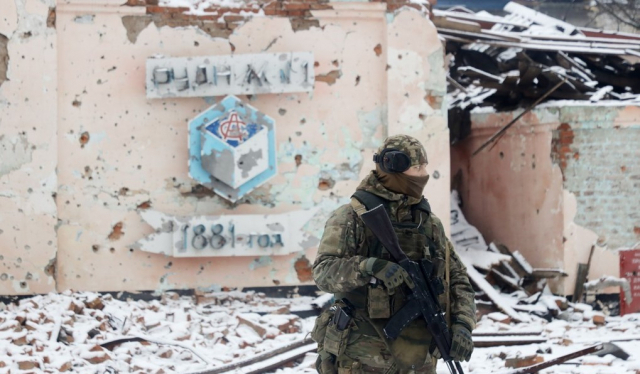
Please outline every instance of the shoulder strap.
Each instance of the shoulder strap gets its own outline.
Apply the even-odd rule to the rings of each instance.
[[[411,212],[412,218],[415,223],[417,215],[418,210],[419,211],[426,213],[427,216],[429,216],[431,212],[431,209],[429,204],[427,200],[423,197],[422,197],[421,201],[417,204],[416,204],[411,207]]]
[[[450,250],[449,245],[446,245],[445,256],[445,280],[446,290],[445,295],[446,299],[446,308],[445,308],[448,326],[451,327],[451,311],[450,288]]]
[[[363,213],[366,213],[368,209],[367,208],[362,202],[353,196],[352,197],[350,203],[351,207],[353,208],[359,218]]]
[[[429,214],[431,213],[431,208],[429,203],[427,199],[423,197],[421,201],[417,204],[415,205],[416,209],[417,209]]]
[[[379,205],[382,205],[388,210],[389,201],[378,196],[370,192],[362,190],[357,190],[352,196],[352,201],[354,198],[358,201],[368,210],[373,209]],[[362,213],[355,212],[359,215]]]
[[[431,208],[430,205],[427,200],[423,197],[419,203],[414,205],[411,207],[412,211],[412,215],[415,217],[416,212],[419,211],[423,212],[430,216],[431,212]]]
[[[373,209],[381,204],[388,212],[389,201],[369,192],[362,190],[358,190],[352,195],[350,204],[359,217],[367,211]],[[382,258],[382,254],[385,249],[374,235],[369,247],[368,256],[371,257]]]

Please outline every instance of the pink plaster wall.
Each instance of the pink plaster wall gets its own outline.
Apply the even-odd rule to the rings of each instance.
[[[600,239],[600,245],[606,242],[604,230],[584,227],[574,221],[579,208],[575,193],[566,188],[580,186],[574,192],[579,195],[589,188],[582,181],[591,178],[634,179],[617,168],[611,168],[610,176],[595,172],[598,160],[587,161],[592,163],[583,167],[587,172],[582,176],[573,165],[593,146],[582,144],[571,144],[574,135],[561,135],[560,124],[575,131],[588,131],[592,129],[609,129],[612,133],[618,131],[638,131],[638,107],[564,105],[557,103],[537,108],[523,117],[493,146],[472,157],[471,153],[520,112],[493,113],[480,111],[472,114],[472,131],[469,137],[451,148],[452,175],[461,170],[462,180],[460,191],[463,202],[463,210],[469,222],[476,226],[489,242],[494,241],[506,244],[512,251],[519,250],[535,268],[563,268],[570,276],[551,284],[553,292],[573,294],[577,264],[587,262],[591,245]],[[589,278],[593,280],[606,275],[619,276],[617,246],[596,246]],[[614,206],[605,198],[594,202],[599,208],[632,217],[639,200],[629,191],[631,197],[619,206]],[[595,147],[611,154],[613,163],[636,164],[631,160],[614,154],[607,144],[607,138]],[[600,217],[600,221],[606,222],[607,217]],[[607,191],[600,191],[596,193],[607,195]]]
[[[194,27],[177,28],[146,25],[132,44],[123,25],[122,16],[144,16],[144,8],[121,6],[118,1],[106,1],[89,5],[79,0],[58,4],[56,28],[27,48],[33,53],[45,50],[49,57],[19,68],[11,65],[14,80],[0,87],[0,105],[9,99],[14,114],[0,116],[0,135],[18,137],[21,131],[27,131],[29,143],[37,146],[32,159],[0,179],[0,247],[13,258],[24,252],[28,241],[31,248],[22,263],[30,263],[35,278],[24,288],[0,279],[0,294],[16,294],[68,289],[109,291],[156,290],[176,288],[216,289],[222,287],[289,285],[311,283],[306,271],[316,255],[314,244],[288,256],[178,259],[131,249],[133,243],[153,232],[138,213],[147,207],[173,215],[268,214],[317,207],[321,210],[305,228],[319,237],[330,212],[348,199],[360,180],[372,167],[371,156],[387,134],[410,133],[423,141],[429,153],[430,172],[434,174],[425,192],[435,211],[448,227],[449,179],[448,128],[441,103],[445,88],[442,49],[434,27],[426,14],[407,7],[389,15],[382,3],[335,3],[332,10],[312,11],[321,26],[294,32],[288,18],[254,17],[235,29],[229,38],[211,37]],[[145,60],[153,54],[176,56],[305,51],[314,51],[316,77],[339,72],[334,84],[317,80],[313,94],[289,94],[240,97],[276,120],[278,175],[237,203],[229,203],[211,193],[202,193],[188,176],[187,121],[210,106],[217,98],[147,100],[144,94]],[[4,257],[0,264],[0,274],[10,271],[16,280],[25,278],[25,269],[18,271]],[[319,188],[321,174],[337,170],[331,189]],[[29,71],[35,76],[28,85],[15,78],[20,70],[26,80]],[[45,275],[45,266],[54,259],[55,277]],[[31,136],[30,123],[41,124]],[[19,209],[24,210],[17,218],[7,218]],[[295,156],[302,155],[302,164],[296,167]],[[42,106],[24,105],[25,98]],[[12,60],[21,58],[19,52],[12,52]],[[11,197],[3,197],[3,190],[11,191]]]
[[[16,3],[11,0],[0,0],[0,34],[8,39],[7,56],[0,50],[0,63],[8,57],[7,78],[0,86],[0,294],[46,293],[54,289],[53,267],[48,266],[54,262],[58,245],[56,233],[57,221],[56,198],[57,177],[56,173],[58,145],[56,139],[57,104],[56,99],[57,38],[55,30],[47,24],[50,8],[54,7],[54,1],[27,0]]]
[[[494,241],[503,243],[513,251],[519,250],[535,267],[563,268],[562,232],[563,224],[562,195],[562,176],[559,168],[551,163],[551,131],[556,125],[538,117],[534,112],[526,115],[512,127],[492,149],[486,149],[472,158],[470,154],[495,132],[513,118],[514,113],[494,114],[472,114],[472,135],[451,148],[452,174],[462,170],[463,180],[460,193],[463,203],[463,211],[468,221],[478,228],[488,242]]]

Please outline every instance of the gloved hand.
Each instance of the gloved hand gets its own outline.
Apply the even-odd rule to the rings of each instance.
[[[452,326],[452,343],[451,350],[449,354],[456,361],[469,361],[471,357],[474,347],[471,333],[468,328],[463,325],[455,322]]]
[[[375,258],[369,258],[361,262],[360,267],[361,272],[366,275],[370,275],[383,282],[385,287],[389,290],[394,289],[404,283],[410,288],[414,288],[414,283],[408,273],[400,265],[386,260]]]

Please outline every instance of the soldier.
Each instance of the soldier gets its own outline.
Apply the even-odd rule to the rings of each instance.
[[[426,170],[427,160],[425,149],[417,139],[403,134],[387,138],[374,157],[376,168],[360,184],[350,204],[339,207],[327,221],[313,268],[314,281],[321,290],[335,294],[336,304],[344,307],[343,298],[355,310],[347,328],[342,331],[336,330],[332,321],[335,306],[318,317],[312,336],[319,346],[317,368],[320,373],[435,373],[436,361],[440,356],[423,319],[419,318],[410,323],[396,340],[387,339],[383,330],[390,317],[402,307],[413,283],[407,272],[392,260],[389,254],[357,215],[352,205],[361,203],[367,206],[383,204],[388,212],[403,250],[412,261],[430,257],[435,266],[435,276],[443,281],[446,290],[438,299],[446,315],[452,334],[451,357],[457,361],[469,361],[473,350],[471,333],[475,326],[474,292],[470,284],[466,270],[446,236],[441,222],[432,212],[422,193],[429,177]]]

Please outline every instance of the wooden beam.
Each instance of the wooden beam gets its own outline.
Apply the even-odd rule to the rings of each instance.
[[[581,65],[577,63],[574,59],[570,57],[565,53],[561,51],[560,50],[557,54],[558,57],[569,65],[573,67],[581,72],[586,75],[593,80],[594,78],[595,80],[595,75],[590,71],[586,69]]]
[[[466,88],[449,75],[447,75],[447,81],[460,90],[465,93],[467,93],[467,92]]]
[[[553,87],[531,105],[524,111],[511,121],[499,130],[477,149],[473,152],[472,157],[476,155],[503,134],[509,128],[514,124],[523,116],[534,108],[551,94],[555,91],[567,81],[566,77],[560,82]]]
[[[587,264],[581,263],[578,264],[576,280],[572,301],[574,303],[578,302],[582,299],[582,295],[584,290],[584,283],[586,283],[593,255],[595,248],[595,244],[591,246],[590,253]]]
[[[489,282],[487,282],[483,275],[474,268],[472,264],[467,261],[463,258],[461,258],[467,269],[468,274],[471,281],[473,283],[482,290],[498,309],[509,316],[514,322],[522,322],[524,316],[517,312],[503,300],[503,296],[498,293]]]
[[[271,371],[281,367],[287,363],[298,359],[309,353],[317,350],[317,345],[313,343],[281,354],[255,364],[248,367],[244,368],[243,373],[248,374],[260,374]],[[228,374],[237,373],[234,369],[233,371],[228,372]]]
[[[550,269],[540,268],[534,268],[532,273],[531,276],[537,279],[545,278],[566,277],[569,275],[563,270],[561,269],[556,269],[548,268]]]
[[[254,364],[265,361],[280,355],[284,355],[292,351],[300,349],[305,353],[315,349],[317,346],[308,336],[285,346],[255,356],[251,358],[238,361],[230,364],[224,365],[207,370],[205,370],[189,374],[217,374],[230,373],[234,372],[238,369],[248,367]],[[292,359],[288,359],[286,363]],[[283,365],[281,361],[279,365]]]
[[[474,343],[474,347],[479,348],[493,347],[502,346],[515,346],[522,345],[539,344],[546,343],[548,339],[539,337],[531,336],[517,336],[514,335],[510,336],[496,337],[497,336],[478,337],[474,336],[473,339]]]
[[[473,331],[473,337],[494,337],[517,336],[540,336],[542,333],[541,329],[536,331],[501,331],[483,332],[479,332]]]
[[[523,368],[521,368],[503,373],[506,374],[525,374],[536,373],[543,369],[560,364],[565,362],[582,356],[600,351],[604,348],[603,344],[597,344],[587,348],[562,356],[550,360],[542,363],[533,365]]]
[[[438,28],[450,29],[468,32],[481,33],[481,27],[478,23],[470,21],[457,19],[453,19],[449,17],[443,16],[434,16],[432,21],[436,26]]]

